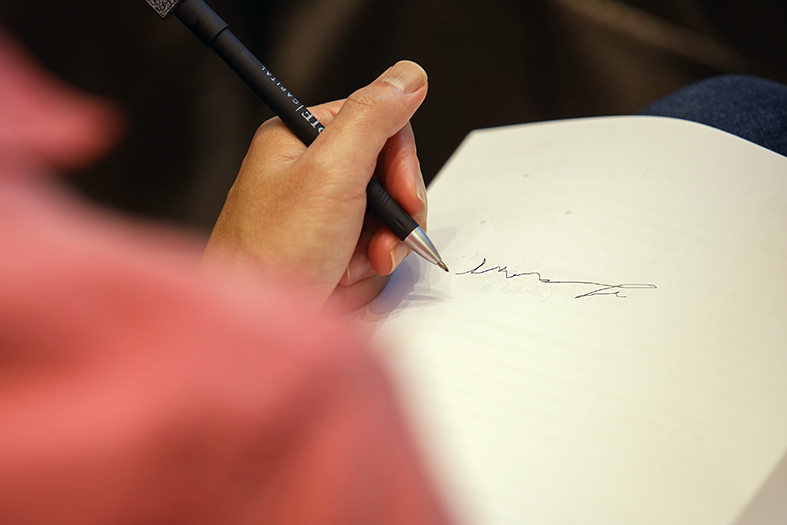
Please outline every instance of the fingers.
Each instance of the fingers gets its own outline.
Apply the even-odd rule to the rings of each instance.
[[[334,143],[330,137],[337,135],[341,136],[341,152],[349,154],[360,148],[369,152],[375,151],[379,153],[386,141],[406,125],[426,96],[427,78],[425,71],[414,62],[400,61],[385,72],[371,84],[350,95],[330,126],[323,133],[325,143]],[[376,152],[369,161],[376,163],[377,157]]]
[[[211,237],[214,245],[231,245],[266,272],[273,273],[313,289],[323,298],[331,297],[331,303],[352,307],[368,302],[381,290],[387,277],[409,252],[393,233],[365,213],[366,187],[376,168],[382,185],[423,227],[426,215],[425,192],[409,120],[426,96],[427,78],[421,67],[411,62],[399,62],[370,85],[354,93],[345,101],[338,101],[311,108],[310,112],[327,127],[308,149],[277,119],[269,120],[259,129]]]
[[[325,126],[332,122],[334,118],[344,104],[346,99],[342,99],[322,104],[309,108],[309,112]]]
[[[368,255],[369,244],[378,226],[377,220],[367,214],[364,220],[364,224],[357,245],[344,274],[339,282],[340,286],[348,286],[367,278],[375,273],[370,262]]]
[[[426,190],[417,155],[414,134],[409,121],[402,129],[387,141],[378,161],[378,172],[381,182],[388,192],[422,227],[426,226],[425,222],[427,209]]]
[[[355,310],[368,303],[377,296],[381,292],[390,277],[373,274],[372,276],[357,282],[349,286],[337,286],[326,302],[323,311],[330,312],[346,312]]]
[[[395,135],[388,140],[380,156],[378,163],[378,173],[383,185],[389,193],[418,223],[422,228],[426,229],[427,204],[425,187],[417,156],[414,135],[409,122]],[[387,228],[380,226],[369,244],[369,258],[375,271],[384,275],[391,273],[411,251]]]
[[[311,108],[310,112],[327,127],[320,137],[310,148],[310,156],[319,158],[308,171],[321,174],[320,188],[332,187],[335,195],[361,195],[375,166],[381,182],[389,193],[422,227],[426,227],[426,195],[424,182],[417,156],[414,136],[409,120],[424,99],[427,88],[427,79],[424,71],[416,64],[407,61],[397,63],[372,84],[356,92],[345,101],[337,101]],[[375,234],[360,242],[341,281],[341,285],[348,285],[368,277],[371,270],[382,275],[389,275],[410,252],[392,232],[383,226],[378,226]],[[332,185],[326,176],[328,170],[337,176]],[[354,185],[350,191],[347,185]]]
[[[327,176],[334,175],[337,179],[323,181],[327,183],[342,183],[354,186],[351,191],[363,191],[377,163],[378,156],[388,140],[404,127],[425,98],[427,89],[427,77],[422,68],[413,62],[403,61],[393,66],[371,84],[353,93],[345,102],[335,117],[309,149],[308,154]]]
[[[276,116],[267,120],[259,127],[254,137],[250,153],[268,158],[272,156],[293,160],[300,156],[308,147]],[[309,108],[309,112],[314,116],[324,125],[330,123],[344,104],[344,100],[337,100]]]

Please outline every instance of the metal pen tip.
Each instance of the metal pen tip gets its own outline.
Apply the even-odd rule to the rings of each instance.
[[[441,258],[434,246],[421,227],[417,227],[410,232],[410,234],[402,241],[416,253],[429,262],[436,265],[450,274],[450,272],[446,265],[443,263]]]

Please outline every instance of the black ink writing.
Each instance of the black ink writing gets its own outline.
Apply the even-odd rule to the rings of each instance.
[[[657,289],[656,285],[650,284],[608,284],[599,282],[587,281],[555,280],[543,277],[541,273],[536,271],[526,272],[514,272],[509,270],[507,266],[498,266],[483,268],[488,263],[485,257],[481,263],[471,270],[457,273],[456,275],[481,275],[494,272],[503,274],[506,279],[529,276],[535,276],[539,282],[546,284],[563,284],[584,285],[594,287],[591,291],[575,296],[576,299],[595,296],[614,296],[618,298],[626,298],[627,296],[622,294],[623,290],[638,289]]]

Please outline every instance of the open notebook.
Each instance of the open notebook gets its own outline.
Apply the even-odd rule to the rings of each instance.
[[[405,406],[445,499],[459,524],[734,524],[787,450],[787,159],[729,134],[694,123],[653,117],[615,117],[532,124],[472,132],[430,186],[430,235],[452,273],[447,274],[412,255],[402,264],[364,318],[376,328],[374,338],[392,369]]]

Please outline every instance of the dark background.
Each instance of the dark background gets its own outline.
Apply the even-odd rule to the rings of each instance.
[[[562,118],[635,113],[653,101],[691,82],[722,73],[752,74],[787,83],[787,2],[780,0],[406,0],[391,2],[380,0],[211,0],[212,7],[229,23],[231,28],[302,101],[312,104],[343,97],[372,80],[400,58],[412,59],[424,66],[430,77],[429,97],[413,121],[425,178],[429,181],[467,133],[476,128]],[[115,151],[91,169],[70,175],[73,183],[90,198],[130,213],[170,220],[208,230],[214,222],[256,127],[271,114],[241,81],[174,18],[162,22],[144,0],[85,0],[62,2],[35,0],[4,0],[0,6],[0,23],[17,35],[46,67],[76,86],[117,101],[126,113],[127,132]]]

